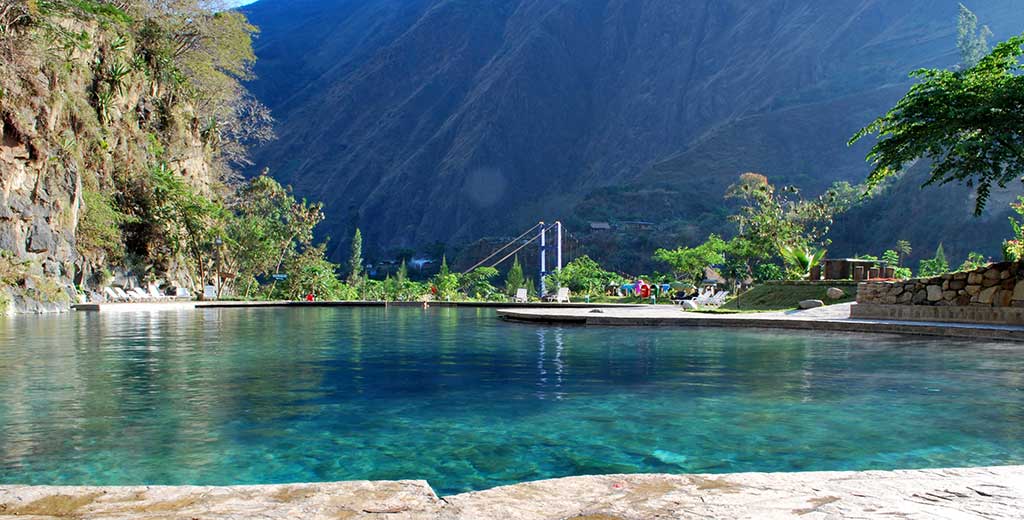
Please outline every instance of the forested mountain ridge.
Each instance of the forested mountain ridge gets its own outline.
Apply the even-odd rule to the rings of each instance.
[[[855,131],[891,106],[909,87],[908,71],[921,67],[951,67],[957,63],[955,27],[958,1],[924,0],[825,2],[812,1],[528,0],[467,2],[455,0],[262,0],[244,9],[262,32],[255,49],[260,59],[251,88],[276,113],[280,139],[256,151],[254,172],[265,166],[300,194],[327,202],[325,231],[339,247],[357,224],[363,228],[370,246],[416,246],[439,240],[457,244],[485,234],[509,234],[539,219],[561,218],[582,226],[590,218],[644,219],[667,225],[664,242],[686,242],[716,228],[723,190],[741,171],[760,171],[779,184],[794,183],[813,193],[838,180],[861,181],[868,170],[864,160],[867,145],[848,148],[845,142]],[[998,0],[971,6],[999,39],[1024,29],[1024,13],[1014,0]]]

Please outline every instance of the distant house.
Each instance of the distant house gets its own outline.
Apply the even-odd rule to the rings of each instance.
[[[711,267],[705,267],[704,279],[703,284],[708,285],[723,285],[726,283],[726,279],[715,269]]]
[[[824,260],[825,268],[825,280],[845,280],[854,278],[854,272],[857,267],[863,268],[865,272],[879,263],[877,261],[852,258],[845,258],[841,259],[828,259]]]
[[[591,231],[608,231],[612,229],[610,223],[606,222],[591,222],[589,223]]]
[[[621,221],[617,223],[621,229],[629,231],[640,231],[649,230],[654,227],[654,223],[650,222],[642,221]]]

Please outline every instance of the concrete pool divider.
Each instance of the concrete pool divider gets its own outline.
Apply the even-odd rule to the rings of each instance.
[[[885,333],[1024,342],[1024,326],[941,322],[925,322],[851,318],[851,308],[858,304],[839,304],[810,310],[740,314],[713,314],[690,312],[667,306],[646,306],[610,309],[551,308],[539,309],[503,308],[496,311],[499,316],[510,321],[533,323],[585,325],[590,326],[675,327],[735,327],[804,330],[827,332]]]
[[[71,305],[72,310],[92,312],[138,312],[179,311],[201,309],[234,308],[274,308],[357,307],[374,307],[423,308],[423,302],[350,301],[237,301],[223,300],[221,301],[193,301],[85,303]],[[588,303],[551,303],[545,302],[523,303],[495,302],[428,302],[429,307],[438,308],[579,308],[587,309],[598,308],[639,308],[645,306],[636,304],[604,303],[600,304]]]
[[[439,498],[426,481],[365,481],[225,487],[197,486],[68,487],[36,486],[0,486],[0,517],[38,519],[77,518],[103,520],[142,519],[261,519],[518,520],[648,520],[656,518],[909,518],[962,518],[1019,519],[1024,508],[1024,465],[954,469],[838,472],[703,474],[681,475],[653,474],[580,476],[523,483]]]

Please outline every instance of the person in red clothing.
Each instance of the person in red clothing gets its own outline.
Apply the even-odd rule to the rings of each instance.
[[[310,293],[305,296],[305,301],[309,302],[313,302],[315,299],[315,297],[313,293]]]

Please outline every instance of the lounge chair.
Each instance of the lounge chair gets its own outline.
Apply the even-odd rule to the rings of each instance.
[[[177,287],[175,289],[175,293],[174,298],[179,299],[191,299],[192,297],[191,293],[187,288]]]
[[[169,296],[162,294],[154,284],[150,284],[148,289],[148,293],[150,297],[156,300],[162,300],[170,298]]]
[[[513,299],[513,303],[528,303],[528,292],[527,288],[518,288],[516,294]]]
[[[112,289],[116,294],[119,298],[120,302],[121,301],[127,302],[134,301],[138,298],[133,295],[129,295],[122,287],[116,287]]]
[[[119,301],[125,301],[127,298],[123,298],[116,293],[115,290],[110,287],[105,287],[103,290],[103,296],[106,301],[114,302]]]
[[[217,291],[215,286],[211,285],[205,285],[203,291],[203,300],[217,300]]]
[[[570,298],[569,294],[570,294],[569,288],[565,287],[561,287],[563,288],[559,288],[557,294],[555,298],[555,302],[562,303],[570,303]]]
[[[147,291],[139,287],[137,287],[128,291],[128,295],[134,295],[137,301],[146,301],[151,299],[152,297]]]
[[[692,300],[696,305],[701,306],[706,305],[713,297],[713,293],[710,291],[702,291]]]
[[[729,292],[727,291],[721,291],[716,294],[710,298],[708,302],[703,305],[705,306],[715,308],[719,307],[725,303]]]

